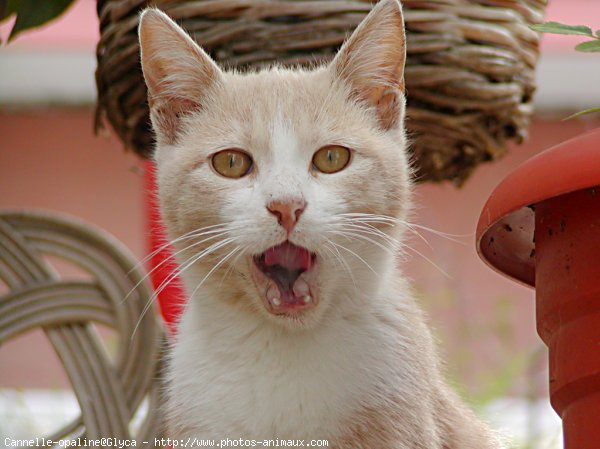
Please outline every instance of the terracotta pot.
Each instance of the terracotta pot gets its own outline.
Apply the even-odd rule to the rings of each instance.
[[[538,333],[549,349],[549,379],[551,404],[563,420],[565,449],[600,449],[600,129],[570,140],[546,151],[522,164],[495,189],[483,209],[477,228],[477,250],[483,260],[495,270],[536,289],[536,316]]]

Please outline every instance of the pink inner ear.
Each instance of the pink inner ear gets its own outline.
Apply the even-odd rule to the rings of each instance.
[[[177,118],[187,113],[200,108],[200,103],[189,99],[178,99],[173,102],[175,103],[174,108],[174,112]]]
[[[180,118],[184,115],[200,108],[200,103],[188,99],[180,98],[171,98],[166,97],[157,101],[149,98],[149,103],[151,107],[151,113],[155,127],[159,128],[163,138],[168,143],[174,143],[180,130]]]
[[[379,98],[375,100],[376,102],[376,107],[380,125],[384,129],[390,129],[398,125],[400,117],[402,105],[399,97],[403,94],[399,89],[387,88],[386,90],[378,94]]]

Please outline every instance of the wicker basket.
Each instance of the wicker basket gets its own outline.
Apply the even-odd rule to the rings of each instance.
[[[448,180],[461,184],[480,162],[496,159],[504,153],[509,139],[520,141],[525,137],[530,116],[539,38],[527,25],[541,21],[547,0],[403,0],[408,40],[406,79],[408,99],[408,126],[420,182]],[[148,4],[156,5],[182,24],[209,53],[223,65],[239,67],[258,66],[275,61],[287,65],[330,60],[342,42],[370,10],[370,2],[342,0],[203,0],[97,0],[102,35],[97,48],[98,65],[96,76],[98,91],[96,129],[101,127],[106,117],[126,145],[145,158],[151,153],[153,138],[150,128],[146,92],[139,63],[137,35],[138,12]]]

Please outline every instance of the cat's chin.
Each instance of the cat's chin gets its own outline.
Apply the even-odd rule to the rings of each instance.
[[[284,318],[299,319],[305,316],[319,305],[319,295],[316,286],[316,277],[319,263],[317,255],[302,247],[295,245],[289,241],[285,241],[252,258],[251,267],[252,276],[265,310],[272,315]]]

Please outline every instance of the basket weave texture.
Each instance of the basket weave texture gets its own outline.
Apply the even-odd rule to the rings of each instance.
[[[160,381],[160,350],[165,341],[165,336],[153,310],[146,307],[152,291],[144,275],[120,243],[105,233],[73,219],[43,212],[23,211],[1,211],[0,216],[0,341],[0,346],[22,334],[38,329],[42,329],[62,363],[80,407],[81,415],[46,438],[55,441],[80,438],[97,439],[109,437],[150,442],[139,447],[154,447],[154,439],[162,436],[162,420],[158,411]],[[97,329],[97,323],[115,331],[117,339],[116,351],[109,351]],[[136,422],[137,432],[133,432],[131,423]]]
[[[534,71],[538,56],[539,35],[528,26],[541,21],[547,0],[403,0],[407,36],[407,54],[406,81],[408,102],[407,127],[411,137],[418,181],[449,180],[461,184],[479,163],[498,158],[506,151],[507,140],[513,139],[520,142],[525,136],[532,111],[531,102],[534,89]],[[145,88],[139,62],[137,31],[139,10],[149,5],[157,6],[176,20],[223,66],[241,68],[262,66],[275,62],[285,65],[308,64],[330,60],[344,40],[371,9],[371,2],[339,0],[97,0],[102,35],[97,48],[98,67],[96,74],[98,93],[96,128],[100,128],[106,117],[126,146],[145,158],[151,154],[153,146]]]

